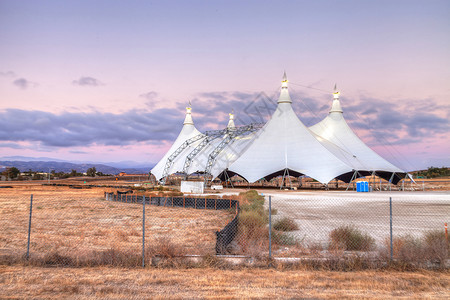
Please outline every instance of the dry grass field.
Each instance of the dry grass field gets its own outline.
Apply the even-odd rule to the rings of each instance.
[[[213,268],[175,269],[160,269],[156,268],[138,269],[110,268],[103,267],[87,268],[45,268],[14,266],[0,266],[0,286],[2,299],[21,299],[25,298],[40,299],[56,298],[100,299],[197,299],[202,298],[223,299],[248,298],[279,299],[388,299],[392,298],[405,299],[448,299],[450,295],[449,285],[450,279],[449,273],[424,271],[412,273],[406,272],[363,271],[355,272],[340,272],[261,269],[254,268],[250,269],[224,270]]]
[[[30,254],[35,257],[53,253],[78,259],[90,256],[92,251],[101,251],[114,250],[128,253],[132,255],[140,255],[142,247],[142,204],[136,204],[106,201],[103,194],[103,189],[98,188],[86,189],[73,189],[66,187],[43,186],[39,184],[25,185],[20,183],[12,188],[0,189],[0,255],[25,254],[26,248],[30,195],[33,194],[33,211]],[[153,206],[146,205],[146,245],[153,245],[162,238],[170,237],[170,242],[176,245],[183,252],[201,254],[214,254],[216,238],[215,231],[220,230],[232,219],[233,215],[227,211],[199,210]]]
[[[0,299],[46,298],[115,299],[209,298],[218,299],[249,298],[279,299],[292,298],[329,299],[384,299],[388,298],[411,299],[450,299],[450,274],[448,270],[433,271],[419,270],[412,272],[401,272],[394,269],[363,270],[350,272],[315,270],[308,266],[288,267],[229,267],[209,261],[195,265],[175,264],[170,267],[156,267],[149,264],[144,269],[140,268],[142,205],[106,201],[101,188],[83,189],[72,189],[68,187],[42,186],[42,183],[3,183],[14,187],[0,190]],[[233,212],[148,206],[146,208],[146,245],[156,245],[164,236],[171,236],[170,242],[182,253],[214,254],[215,232],[225,226],[233,216]],[[82,264],[75,268],[76,261],[88,258],[103,259],[98,253],[108,253],[113,256],[119,254],[128,256],[136,264],[130,268]],[[29,264],[22,260],[8,261],[9,256],[21,257],[26,252],[29,200],[34,194],[31,253],[31,260]],[[60,268],[48,260],[65,257],[73,259],[68,263],[59,262]],[[44,262],[33,262],[33,258],[44,257]],[[152,247],[148,246],[146,251],[152,251]]]

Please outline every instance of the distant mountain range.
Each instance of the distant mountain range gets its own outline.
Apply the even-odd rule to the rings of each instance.
[[[138,174],[147,173],[152,169],[154,165],[147,165],[132,161],[128,161],[109,163],[81,162],[72,162],[66,161],[43,157],[35,158],[18,156],[0,157],[0,172],[8,167],[16,167],[22,172],[30,170],[35,171],[47,172],[53,170],[56,172],[63,172],[68,173],[75,169],[78,172],[86,172],[90,167],[95,167],[97,171],[106,174],[117,174],[121,172],[125,172],[129,174]]]

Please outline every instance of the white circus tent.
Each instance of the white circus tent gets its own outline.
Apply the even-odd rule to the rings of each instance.
[[[229,175],[238,174],[251,183],[263,178],[267,180],[282,175],[298,176],[305,175],[325,184],[335,178],[348,182],[357,177],[375,174],[396,184],[406,173],[390,163],[377,154],[358,138],[345,121],[339,99],[339,93],[335,91],[332,107],[328,116],[320,122],[308,128],[301,122],[293,110],[292,103],[288,90],[288,81],[284,73],[277,109],[266,124],[253,124],[237,127],[234,123],[234,115],[230,114],[229,124],[225,129],[201,133],[195,128],[191,114],[191,107],[187,108],[185,121],[182,130],[170,149],[151,171],[157,179],[163,182],[167,176],[176,172],[181,172],[187,175],[198,172],[224,179],[224,174]]]
[[[357,177],[370,175],[374,173],[380,177],[391,181],[395,184],[406,175],[406,173],[383,158],[367,146],[353,131],[348,125],[344,117],[339,97],[339,92],[335,90],[333,94],[333,100],[331,109],[328,115],[323,120],[309,128],[315,135],[318,141],[322,143],[328,150],[347,164],[352,167],[353,171],[348,173],[342,174],[336,177],[346,182],[349,182]]]
[[[292,107],[292,102],[288,90],[288,82],[285,74],[282,82],[282,86],[277,108],[271,118],[257,134],[248,148],[235,162],[230,165],[229,170],[238,174],[250,182],[254,182],[262,178],[269,180],[274,177],[288,173],[295,176],[306,175],[311,177],[322,183],[327,183],[339,175],[353,171],[351,167],[347,164],[338,158],[319,142],[307,127],[299,120]]]
[[[198,137],[198,140],[186,146],[183,150],[184,153],[187,153],[195,147],[199,143],[204,136],[200,131],[198,131],[194,124],[191,113],[192,111],[191,107],[186,107],[186,114],[183,126],[177,138],[174,142],[169,150],[151,171],[158,181],[166,175],[171,174],[178,171],[183,168],[181,160],[175,160],[168,164],[169,158],[184,144],[189,140]],[[168,170],[164,169],[168,166]],[[167,174],[163,174],[165,170]]]

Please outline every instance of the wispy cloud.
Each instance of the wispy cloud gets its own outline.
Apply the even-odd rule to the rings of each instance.
[[[148,100],[152,101],[156,99],[158,95],[158,93],[153,91],[149,91],[151,92],[144,93],[138,96],[144,98]]]
[[[78,80],[74,80],[73,79],[72,84],[82,86],[101,86],[105,84],[95,78],[87,76],[82,76]]]
[[[0,77],[16,77],[16,74],[12,71],[8,71],[4,72],[0,71]]]
[[[37,86],[37,83],[30,81],[24,78],[20,78],[13,81],[13,85],[14,85],[23,90],[27,89],[28,88]]]
[[[154,91],[149,91],[151,92],[144,93],[139,95],[140,98],[143,98],[147,100],[145,103],[146,106],[152,109],[153,109],[157,106],[162,106],[160,105],[163,99],[160,99],[158,93]]]
[[[0,148],[4,148],[19,149],[24,149],[27,147],[23,147],[25,146],[18,144],[20,143],[8,142],[0,142]]]

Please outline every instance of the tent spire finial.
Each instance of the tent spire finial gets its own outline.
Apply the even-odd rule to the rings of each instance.
[[[288,82],[286,72],[285,70],[284,73],[282,83],[282,88],[286,88],[287,90],[288,86],[287,84]]]
[[[339,99],[339,95],[340,93],[337,89],[337,84],[335,83],[334,89],[333,98],[338,100]]]
[[[337,89],[337,85],[336,83],[334,87],[333,100],[332,107],[330,111],[330,113],[336,112],[343,113],[340,103],[339,97],[340,93]]]
[[[286,74],[286,71],[284,71],[280,96],[278,100],[278,103],[292,103],[292,101],[289,95],[288,88],[288,82]]]
[[[234,110],[233,108],[231,113],[229,113],[229,121],[227,127],[227,128],[232,129],[236,128],[235,127],[234,118]]]
[[[189,101],[189,105],[190,106],[186,107],[186,114],[184,122],[184,125],[194,125],[192,118],[191,112],[192,110],[191,105],[191,101]]]

